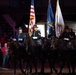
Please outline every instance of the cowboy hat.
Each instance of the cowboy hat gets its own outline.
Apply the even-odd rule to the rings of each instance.
[[[38,28],[37,25],[34,25],[34,28]]]

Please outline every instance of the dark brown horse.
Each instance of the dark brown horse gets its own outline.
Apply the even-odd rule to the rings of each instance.
[[[24,40],[24,41],[26,45],[26,55],[27,59],[26,57],[27,65],[27,67],[30,67],[30,73],[32,73],[32,65],[34,65],[36,74],[37,72],[37,66],[36,62],[37,64],[36,58],[37,60],[35,52],[36,51],[35,44],[32,38],[27,34]]]
[[[70,67],[70,60],[69,56],[71,55],[69,55],[71,48],[72,47],[69,47],[68,43],[70,43],[62,39],[58,39],[57,44],[56,42],[57,46],[58,51],[59,49],[58,56],[58,61],[60,68],[60,72],[58,73],[62,73],[63,69],[65,66],[66,63],[67,65],[67,67],[69,71],[69,74],[71,72]]]
[[[14,67],[15,71],[14,69],[14,74],[16,74],[16,63],[19,62],[19,68],[20,68],[22,73],[26,73],[26,71],[30,66],[30,73],[32,73],[32,65],[36,66],[35,67],[35,70],[37,74],[36,60],[35,50],[36,52],[36,50],[34,42],[31,37],[27,34],[25,35],[26,37],[24,39],[24,47],[19,45],[17,41],[13,41],[13,39],[10,43],[10,47],[12,52],[11,53],[13,54],[11,54],[14,61]],[[25,67],[24,68],[24,66],[25,66]]]
[[[72,73],[75,73],[75,69],[76,61],[75,62],[76,58],[76,39],[72,39],[74,40],[71,40],[71,44],[70,57],[70,61],[72,68]]]
[[[26,73],[25,72],[23,68],[24,65],[23,62],[25,59],[26,54],[26,50],[23,46],[23,48],[20,47],[16,41],[11,40],[9,45],[11,50],[11,57],[13,61],[14,65],[14,74],[16,74],[16,68],[18,65],[20,69],[22,73]],[[19,63],[20,64],[18,64],[18,63]]]

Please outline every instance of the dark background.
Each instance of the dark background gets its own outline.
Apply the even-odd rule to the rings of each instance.
[[[6,20],[4,19],[2,15],[7,14],[9,15],[16,24],[16,26],[14,27],[18,28],[20,26],[24,26],[24,24],[29,24],[30,10],[31,0],[0,0],[0,30],[2,27],[2,31],[0,31],[0,34],[4,34],[1,32],[5,31],[6,32],[11,32],[9,31],[13,29],[10,27],[9,26]],[[64,20],[65,21],[74,21],[75,23],[76,19],[76,0],[59,0],[60,5],[62,13]],[[36,21],[36,23],[41,22],[41,21],[46,23],[47,17],[47,11],[48,1],[50,0],[33,0],[35,1],[34,5],[35,3],[34,8],[35,6]],[[55,15],[56,7],[56,0],[51,0],[52,8]],[[9,30],[8,28],[9,27]],[[13,34],[13,31],[12,32]]]
[[[27,23],[28,23],[29,19],[30,8],[30,4],[31,0],[0,0],[0,15],[5,14],[10,14],[10,15],[17,23],[21,21],[23,21]],[[60,0],[60,5],[64,20],[68,20],[75,21],[76,19],[75,20],[76,14],[76,0]],[[37,21],[37,22],[43,20],[45,20],[46,22],[47,10],[48,0],[35,0],[35,10]],[[52,6],[54,12],[55,14],[56,6],[56,0],[51,0]]]

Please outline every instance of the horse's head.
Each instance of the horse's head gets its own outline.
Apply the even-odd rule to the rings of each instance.
[[[52,44],[54,47],[55,48],[59,50],[63,50],[67,49],[67,45],[66,47],[62,39],[57,38],[53,38],[52,40]]]
[[[11,41],[10,43],[10,47],[11,49],[15,49],[18,50],[19,48],[18,43],[14,41]]]
[[[24,43],[29,46],[35,46],[35,44],[33,40],[30,36],[26,34],[26,37],[24,39]]]

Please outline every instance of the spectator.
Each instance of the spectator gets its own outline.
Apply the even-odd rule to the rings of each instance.
[[[4,45],[1,49],[3,56],[2,68],[5,68],[6,63],[8,63],[9,56],[9,50],[7,44],[8,43],[4,43]],[[8,64],[8,65],[9,65],[10,64]]]

